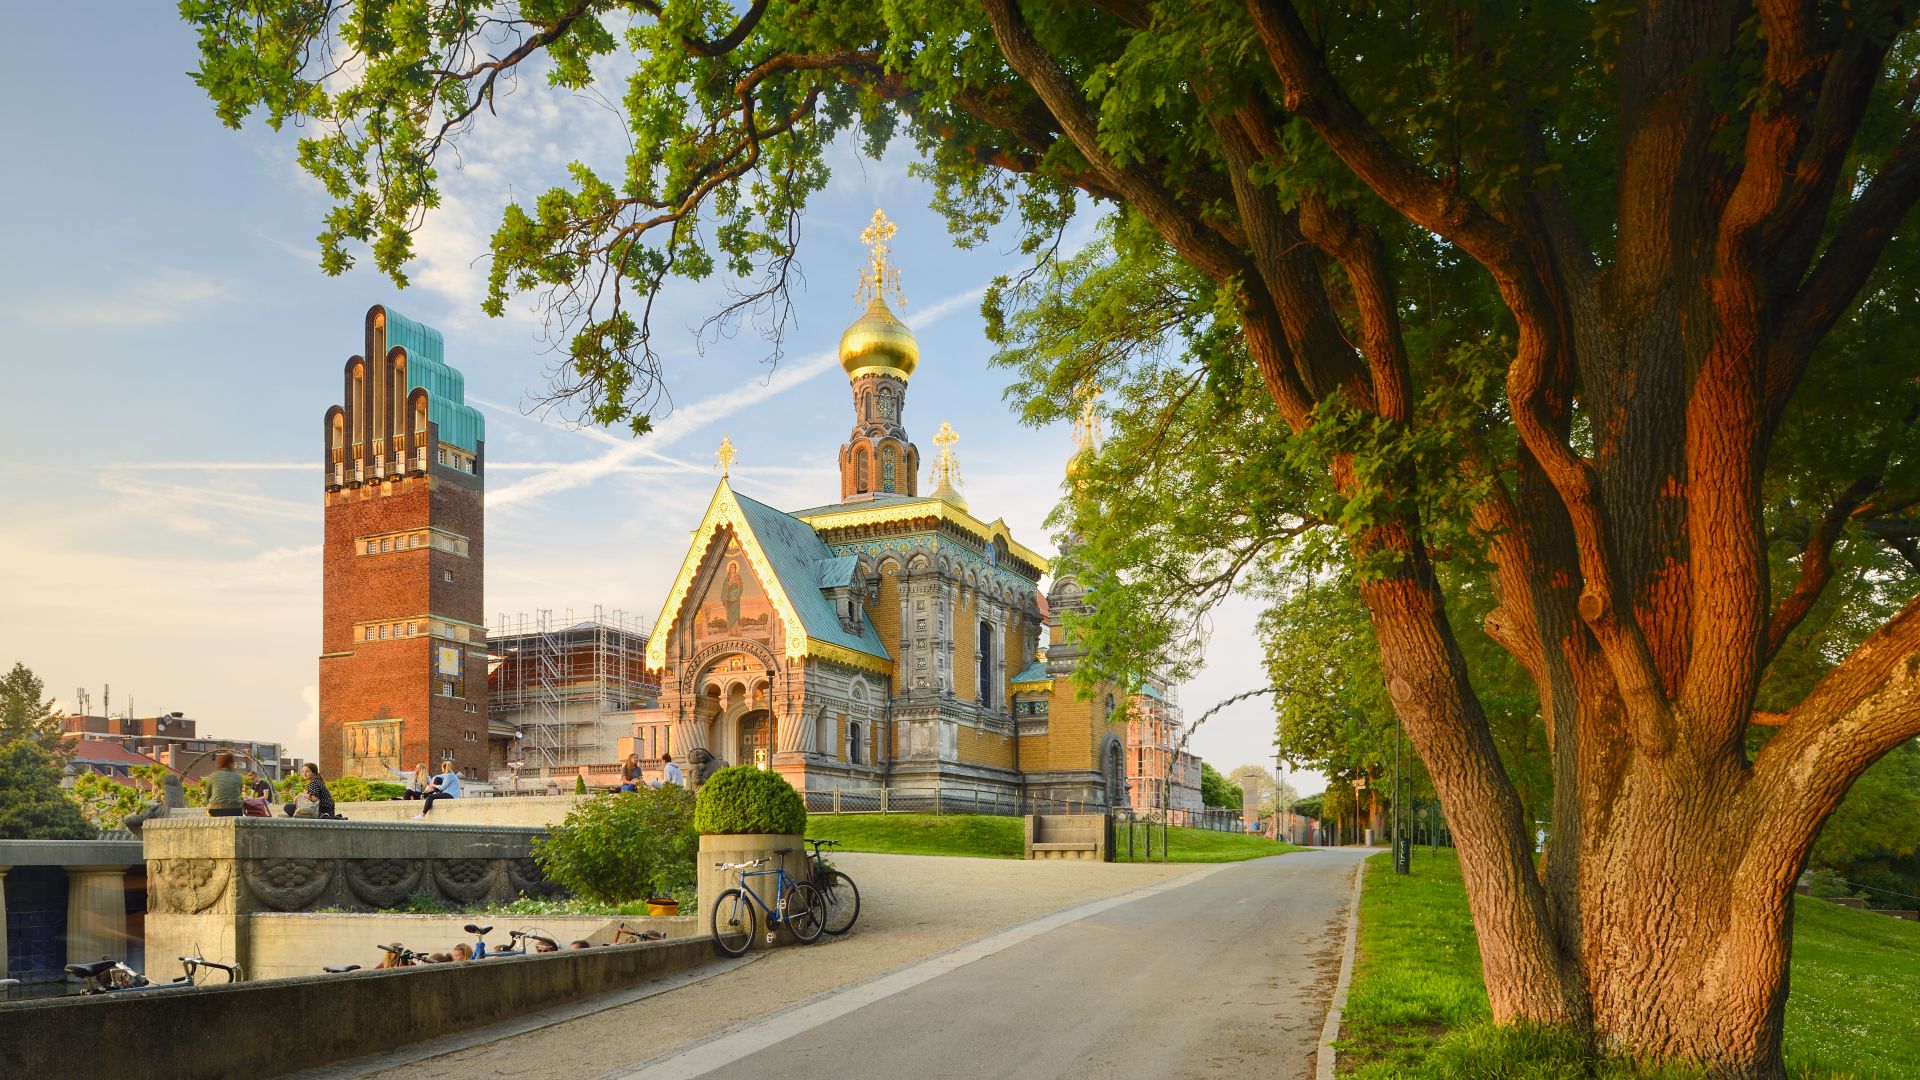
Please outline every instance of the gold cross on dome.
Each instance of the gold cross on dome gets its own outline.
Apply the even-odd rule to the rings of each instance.
[[[933,440],[936,446],[940,447],[943,454],[950,454],[950,447],[959,440],[957,434],[951,426],[950,422],[943,421]]]
[[[737,456],[737,452],[731,443],[729,436],[723,434],[723,439],[715,455],[724,480],[729,477],[731,465]]]
[[[890,259],[891,240],[897,231],[897,226],[887,218],[883,210],[876,209],[868,225],[859,236],[868,247],[870,255],[868,265],[863,272],[855,297],[860,302],[882,299],[889,293],[896,302],[905,305],[900,272]]]

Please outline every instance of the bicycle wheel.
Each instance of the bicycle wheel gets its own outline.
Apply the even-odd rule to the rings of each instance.
[[[855,923],[860,909],[860,900],[857,887],[847,875],[837,870],[828,870],[815,881],[815,887],[821,894],[826,904],[827,912],[824,929],[827,934],[840,935],[847,933]]]
[[[751,947],[758,932],[758,918],[754,906],[740,888],[723,891],[716,900],[711,912],[710,925],[715,949],[723,956],[734,957],[741,955]],[[732,943],[736,935],[741,935],[736,946]]]
[[[801,944],[810,944],[818,940],[823,932],[826,921],[826,909],[824,900],[816,889],[808,882],[796,882],[790,886],[785,894],[783,919],[796,940]]]

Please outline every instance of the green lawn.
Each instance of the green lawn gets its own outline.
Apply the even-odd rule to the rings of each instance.
[[[1589,1072],[1578,1042],[1552,1030],[1497,1028],[1490,1023],[1476,944],[1454,853],[1415,848],[1414,874],[1400,878],[1385,858],[1369,859],[1361,905],[1360,953],[1344,1016],[1341,1074],[1366,1080],[1486,1077],[1547,1080],[1592,1076],[1602,1080],[1644,1080],[1689,1077],[1688,1071],[1650,1072],[1616,1064]],[[1915,988],[1920,986],[1920,925],[1802,898],[1796,905],[1794,948],[1786,1023],[1786,1051],[1792,1076],[1814,1080],[1887,1080],[1910,1075],[1920,1056],[1920,1013],[1914,1008]]]
[[[977,815],[877,814],[811,814],[808,819],[807,836],[840,840],[843,850],[895,854],[949,855],[1017,859],[1024,857],[1023,823],[1021,818]],[[1302,849],[1258,837],[1186,828],[1169,829],[1173,862],[1229,862],[1279,854]],[[1144,861],[1144,829],[1135,834],[1135,861]],[[1124,862],[1126,855],[1125,833],[1119,833],[1116,856]],[[1159,838],[1155,838],[1155,861],[1159,861]]]
[[[809,814],[806,836],[839,840],[843,850],[895,854],[945,855],[1018,859],[1024,857],[1024,826],[1021,818],[980,815],[882,814]]]
[[[1171,855],[1170,862],[1205,863],[1239,861],[1306,850],[1297,846],[1257,836],[1171,826],[1165,833]],[[1146,828],[1142,825],[1134,830],[1132,861],[1146,861]],[[1129,861],[1126,829],[1116,829],[1114,861]],[[1161,833],[1156,828],[1153,843],[1153,861],[1161,861]]]

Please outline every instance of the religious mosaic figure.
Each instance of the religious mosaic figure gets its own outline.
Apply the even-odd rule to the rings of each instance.
[[[727,614],[727,629],[732,630],[737,629],[741,622],[740,606],[743,589],[743,584],[738,562],[729,562],[728,575],[723,595]]]

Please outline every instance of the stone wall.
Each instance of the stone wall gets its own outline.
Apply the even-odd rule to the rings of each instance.
[[[469,1030],[570,1001],[626,989],[713,960],[712,944],[699,937],[457,964],[202,987],[0,1004],[0,1077],[144,1076],[191,1080],[277,1075],[416,1045],[424,1038]]]
[[[197,955],[254,970],[255,960],[247,916],[262,912],[333,910],[370,911],[396,906],[417,892],[449,906],[509,901],[519,896],[553,894],[531,855],[531,842],[545,830],[525,827],[448,825],[425,828],[410,824],[289,819],[183,817],[158,819],[143,829],[148,876],[147,956],[149,977],[164,980],[180,974],[179,955]]]
[[[502,947],[510,944],[509,930],[533,930],[546,933],[564,947],[576,939],[597,946],[610,944],[620,923],[635,931],[659,930],[676,939],[705,933],[693,915],[666,918],[591,916],[504,916],[302,913],[262,913],[246,917],[252,964],[243,973],[248,981],[318,975],[324,967],[355,964],[370,970],[384,959],[378,945],[397,942],[420,952],[450,952],[456,944],[475,940],[462,928],[471,922],[494,927],[487,939],[489,946]]]

